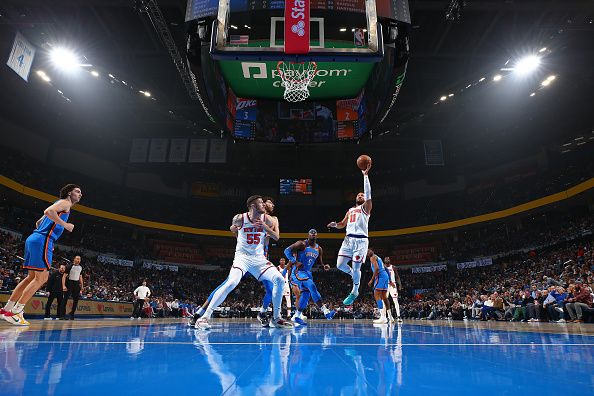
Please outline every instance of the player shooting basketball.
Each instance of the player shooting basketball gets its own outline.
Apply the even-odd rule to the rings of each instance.
[[[357,162],[358,166],[362,169],[364,185],[364,191],[356,195],[356,205],[348,210],[344,218],[338,223],[334,221],[328,224],[328,228],[333,228],[342,229],[346,227],[346,235],[338,254],[337,261],[337,268],[351,276],[353,280],[353,286],[351,292],[343,302],[346,305],[352,305],[359,293],[359,288],[361,276],[361,268],[362,264],[365,260],[369,244],[368,237],[368,224],[372,208],[371,189],[368,173],[371,168],[371,159],[367,156],[360,156]],[[352,267],[348,265],[348,261],[352,261]]]

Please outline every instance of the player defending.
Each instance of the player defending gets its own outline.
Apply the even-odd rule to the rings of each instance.
[[[271,326],[282,328],[291,328],[292,324],[281,317],[280,313],[284,281],[282,276],[274,267],[265,257],[265,239],[267,235],[275,240],[279,240],[279,233],[273,228],[274,224],[273,220],[265,214],[265,207],[261,196],[255,195],[248,198],[247,203],[248,212],[236,215],[233,219],[230,228],[237,238],[235,257],[227,279],[214,294],[210,303],[203,316],[196,321],[196,325],[203,328],[210,328],[208,321],[211,317],[214,310],[224,301],[227,296],[239,283],[245,273],[250,272],[258,281],[267,280],[273,283],[273,318],[270,322]]]
[[[302,316],[302,312],[307,306],[310,297],[321,309],[327,319],[331,320],[334,316],[336,312],[327,308],[322,302],[322,298],[313,280],[312,268],[318,259],[320,263],[326,271],[330,269],[329,265],[324,265],[323,260],[323,250],[317,243],[317,230],[311,229],[308,233],[308,239],[304,241],[298,241],[286,248],[284,252],[286,257],[294,265],[295,276],[298,281],[301,292],[300,298],[297,304],[297,310],[292,320],[301,325],[307,325]]]
[[[337,261],[337,268],[351,276],[353,280],[353,286],[351,292],[342,302],[346,305],[352,305],[359,293],[359,288],[361,276],[361,267],[366,258],[366,255],[369,243],[368,238],[368,224],[372,208],[371,189],[368,173],[371,168],[371,163],[369,163],[363,172],[364,192],[359,193],[356,198],[356,205],[349,209],[342,221],[329,223],[327,227],[332,228],[342,229],[346,227],[346,235],[338,254]],[[352,260],[352,269],[347,263]]]
[[[375,255],[373,251],[370,248],[367,252],[367,257],[369,258],[373,275],[368,284],[369,287],[374,287],[374,298],[377,304],[378,309],[380,313],[380,318],[372,322],[375,324],[387,324],[389,321],[394,322],[391,314],[387,290],[388,292],[389,276],[383,262],[379,256]],[[389,319],[385,316],[387,311]]]
[[[25,259],[23,268],[28,270],[28,276],[17,285],[4,308],[0,310],[0,316],[11,324],[21,326],[28,326],[29,322],[24,319],[23,315],[24,307],[30,299],[47,281],[52,262],[53,245],[65,230],[72,232],[74,228],[73,224],[67,222],[72,207],[81,200],[82,194],[80,187],[74,184],[68,184],[61,189],[59,195],[60,199],[46,209],[43,216],[36,223],[36,228],[25,242]]]
[[[390,257],[385,257],[384,261],[384,265],[389,275],[389,280],[388,295],[392,298],[396,312],[397,318],[398,323],[404,323],[400,316],[400,309],[398,299],[398,289],[402,290],[402,286],[400,278],[397,269],[392,266],[390,261]]]
[[[261,323],[263,327],[267,327],[270,321],[267,312],[271,302],[272,302],[272,296],[273,286],[271,282],[266,280],[261,280],[262,283],[265,289],[265,294],[261,306],[259,314],[258,312],[257,318]],[[278,218],[273,215],[275,205],[272,197],[263,197],[266,213],[274,223],[273,227],[278,233],[280,236],[280,230]],[[269,250],[270,235],[267,234],[265,244],[265,255],[268,260]]]

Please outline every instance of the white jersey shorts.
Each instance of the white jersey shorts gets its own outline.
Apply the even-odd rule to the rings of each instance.
[[[388,291],[389,295],[393,298],[398,298],[398,292],[396,287],[389,286]]]
[[[369,242],[368,238],[359,238],[346,236],[344,239],[340,249],[338,253],[339,256],[348,257],[355,262],[364,262],[366,258],[367,251],[369,246]]]
[[[266,280],[271,281],[277,277],[283,277],[276,269],[275,266],[270,263],[265,256],[255,256],[242,254],[236,252],[233,262],[232,268],[240,269],[244,275],[249,272],[251,274],[259,281]]]

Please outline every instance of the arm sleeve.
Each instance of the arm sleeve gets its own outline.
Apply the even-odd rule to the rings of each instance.
[[[296,262],[296,258],[293,256],[291,247],[287,247],[284,251],[285,256],[291,263],[295,263]]]
[[[371,189],[369,177],[368,175],[364,175],[363,177],[364,181],[364,194],[365,200],[367,200],[371,199]]]

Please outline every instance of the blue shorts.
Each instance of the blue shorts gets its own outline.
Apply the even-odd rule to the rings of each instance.
[[[299,281],[296,277],[294,271],[291,271],[290,281],[291,285],[300,287],[299,286],[300,282]]]
[[[380,271],[377,278],[376,279],[374,287],[374,290],[382,290],[380,291],[388,290],[389,282],[389,278],[388,274],[384,271]]]
[[[52,264],[53,248],[53,240],[39,233],[33,233],[25,240],[25,259],[23,265],[24,269],[39,271],[49,270]]]

